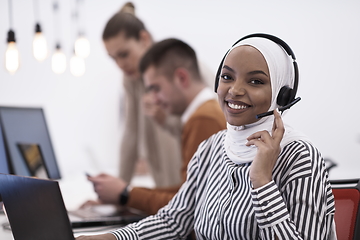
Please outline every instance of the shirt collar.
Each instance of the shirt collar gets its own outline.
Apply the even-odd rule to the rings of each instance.
[[[181,117],[181,121],[183,125],[187,122],[193,113],[205,102],[212,99],[215,99],[215,95],[213,91],[210,88],[206,87],[200,91],[186,109],[184,113],[183,113]]]

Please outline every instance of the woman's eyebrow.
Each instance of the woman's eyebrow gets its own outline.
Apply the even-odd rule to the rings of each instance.
[[[268,76],[264,71],[258,70],[254,70],[256,71],[252,71],[247,74],[251,75],[262,74],[268,77]]]
[[[230,67],[226,65],[224,65],[223,68],[224,68],[234,73],[235,73],[235,70]]]

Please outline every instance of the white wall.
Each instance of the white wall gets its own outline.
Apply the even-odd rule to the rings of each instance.
[[[285,119],[292,125],[307,134],[321,151],[324,157],[330,158],[337,162],[339,166],[331,171],[330,178],[360,177],[360,129],[358,122],[360,115],[357,99],[360,80],[357,71],[360,65],[360,2],[356,0],[283,1],[279,0],[240,1],[228,0],[185,0],[179,1],[151,0],[134,0],[138,16],[143,19],[156,41],[168,37],[175,37],[183,39],[195,48],[201,60],[215,72],[222,57],[231,44],[244,35],[256,32],[263,32],[277,35],[286,41],[295,52],[300,70],[300,84],[298,94],[303,100],[287,113]],[[86,60],[87,71],[83,77],[73,77],[68,70],[62,75],[56,75],[51,71],[50,58],[39,64],[33,57],[31,46],[34,28],[34,18],[32,0],[12,0],[13,4],[14,28],[21,57],[21,68],[12,76],[4,69],[4,56],[0,58],[0,105],[40,106],[45,108],[46,114],[55,151],[63,175],[83,174],[84,171],[101,171],[116,172],[118,157],[119,137],[121,133],[120,117],[121,83],[121,74],[106,53],[101,40],[102,29],[113,13],[118,10],[125,1],[106,0],[98,1],[85,0],[80,15],[86,19],[85,30],[91,44],[91,55]],[[70,59],[76,29],[71,17],[76,0],[61,0],[59,14],[62,20],[60,26],[62,46]],[[40,20],[51,50],[54,48],[54,21],[51,0],[37,0],[39,4]],[[0,36],[3,40],[0,46],[0,54],[4,55],[6,47],[6,36],[9,29],[8,12],[8,1],[0,0]]]

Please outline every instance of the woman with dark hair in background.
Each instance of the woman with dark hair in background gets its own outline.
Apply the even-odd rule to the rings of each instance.
[[[125,118],[124,130],[121,144],[120,155],[120,172],[119,177],[129,184],[136,168],[136,163],[140,160],[145,158],[146,163],[157,187],[165,187],[175,185],[181,183],[180,171],[181,163],[180,143],[179,136],[172,134],[162,127],[153,119],[145,115],[142,99],[145,93],[144,86],[138,67],[140,59],[147,50],[152,46],[153,42],[152,36],[147,30],[143,22],[135,16],[134,5],[128,2],[108,21],[103,32],[102,38],[109,56],[115,61],[117,65],[123,72],[123,83],[125,95],[124,101],[125,107],[125,111],[123,114]],[[92,178],[101,181],[107,185],[112,191],[116,191],[116,178],[106,174],[101,174]],[[169,116],[167,119],[169,125],[180,129],[180,121],[177,117]],[[160,107],[148,102],[146,107],[154,109],[165,117]],[[108,199],[100,199],[100,201],[108,202]]]

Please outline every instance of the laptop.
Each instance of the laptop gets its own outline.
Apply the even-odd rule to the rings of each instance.
[[[0,195],[5,207],[5,211],[9,221],[13,235],[15,240],[50,240],[73,240],[74,236],[72,230],[59,187],[57,181],[34,179],[36,178],[23,177],[12,175],[0,174]]]
[[[63,200],[58,181],[4,174],[0,174],[0,201],[3,201],[6,214],[8,218],[13,235],[16,240],[70,240],[74,240],[74,235],[71,222]],[[122,216],[118,216],[114,218],[112,224],[116,224],[117,227],[122,227],[132,222],[140,220],[144,215],[128,212]],[[93,222],[89,221],[89,226],[94,226]],[[85,226],[82,220],[78,225]]]

